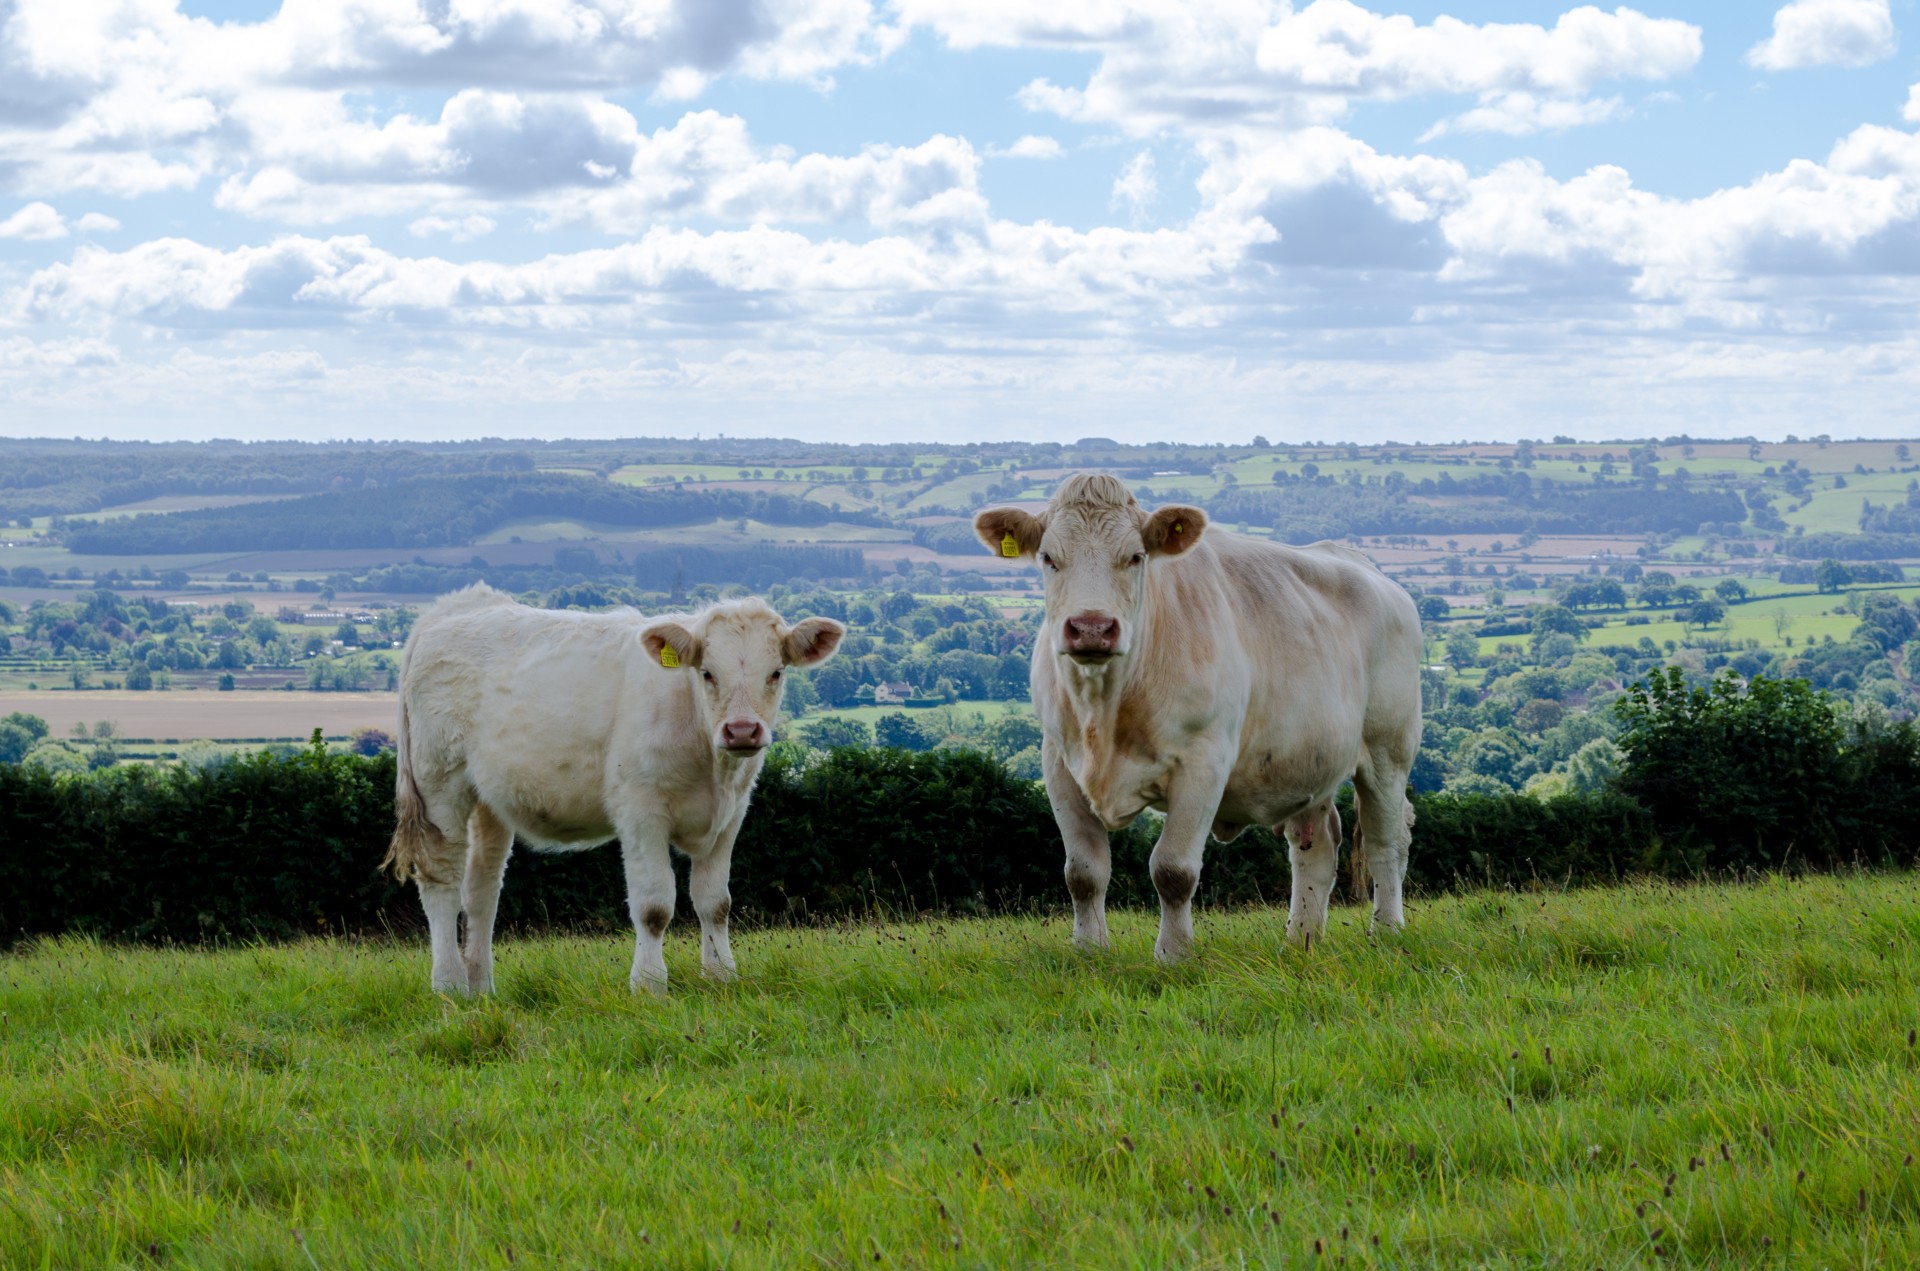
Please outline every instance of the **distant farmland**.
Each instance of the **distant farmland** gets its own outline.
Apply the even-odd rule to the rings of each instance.
[[[65,737],[75,723],[112,722],[121,738],[165,740],[305,740],[317,726],[330,736],[342,736],[365,726],[393,731],[398,697],[389,693],[325,693],[270,691],[207,692],[39,691],[0,694],[0,717],[17,710],[47,719],[54,736]]]

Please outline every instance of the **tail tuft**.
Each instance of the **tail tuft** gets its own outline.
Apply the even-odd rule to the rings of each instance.
[[[438,865],[448,852],[448,844],[438,826],[428,817],[424,802],[408,777],[403,776],[396,797],[397,826],[381,866],[381,870],[390,870],[396,881],[403,883],[416,878],[429,884],[443,882]]]

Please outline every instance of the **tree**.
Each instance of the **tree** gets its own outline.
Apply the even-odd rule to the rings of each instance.
[[[1814,578],[1818,593],[1836,593],[1848,586],[1853,581],[1851,571],[1834,559],[1829,558],[1821,561],[1814,571]]]
[[[1416,603],[1418,615],[1423,623],[1435,623],[1444,621],[1451,615],[1451,605],[1442,597],[1433,595],[1421,596]]]
[[[916,752],[926,751],[933,747],[934,739],[928,736],[918,722],[903,712],[892,712],[879,718],[874,727],[875,742],[880,746]]]
[[[1714,593],[1725,603],[1729,605],[1738,603],[1746,599],[1749,593],[1747,588],[1736,579],[1728,578],[1721,581],[1714,588]]]
[[[844,748],[863,748],[873,745],[872,731],[862,721],[837,717],[828,717],[804,725],[799,731],[800,740],[812,748],[820,750],[832,750]]]
[[[369,757],[394,749],[394,739],[383,730],[364,726],[350,735],[348,746],[352,752]]]
[[[890,594],[882,604],[882,614],[888,621],[899,622],[908,617],[918,606],[918,602],[912,593],[904,590]]]
[[[1545,605],[1536,609],[1532,616],[1532,631],[1536,638],[1550,634],[1566,635],[1577,641],[1587,640],[1588,629],[1584,622],[1568,609],[1560,605]]]
[[[1689,687],[1679,667],[1669,667],[1630,687],[1613,707],[1624,728],[1617,742],[1624,755],[1618,786],[1649,809],[1661,834],[1695,868],[1777,867],[1792,857],[1829,856],[1844,849],[1843,825],[1848,803],[1848,784],[1842,755],[1843,725],[1831,700],[1804,681],[1756,677],[1742,685],[1737,676],[1724,674],[1709,688]]]
[[[154,685],[154,679],[152,671],[144,660],[137,660],[129,666],[125,680],[126,688],[135,691],[151,691]]]
[[[1596,738],[1586,744],[1569,759],[1567,769],[1571,791],[1575,793],[1594,793],[1605,789],[1617,778],[1623,758],[1623,751],[1607,738]]]
[[[0,764],[19,764],[34,745],[37,739],[25,729],[10,722],[0,721]]]
[[[1467,630],[1456,630],[1447,637],[1445,657],[1449,664],[1460,670],[1465,670],[1477,665],[1480,653],[1479,640]]]
[[[1725,607],[1717,601],[1702,599],[1677,610],[1675,616],[1686,629],[1703,628],[1719,624],[1725,618]]]
[[[1042,740],[1042,730],[1036,718],[1029,714],[1009,712],[986,726],[982,739],[991,750],[1002,756],[1010,756],[1032,747],[1038,747]]]

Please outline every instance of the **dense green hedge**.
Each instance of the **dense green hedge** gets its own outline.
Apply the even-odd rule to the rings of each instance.
[[[84,776],[56,777],[34,767],[0,766],[0,945],[37,935],[80,930],[118,939],[193,942],[419,928],[421,921],[413,892],[394,885],[376,870],[392,826],[393,760],[308,750],[288,757],[263,753],[206,767],[124,765]],[[746,922],[815,921],[874,912],[985,912],[1065,904],[1059,841],[1042,788],[1011,776],[991,756],[969,751],[844,750],[811,759],[783,748],[769,761],[735,855],[735,912]],[[1697,828],[1662,832],[1657,814],[1625,794],[1603,793],[1541,801],[1521,796],[1420,796],[1410,882],[1426,893],[1466,886],[1578,885],[1647,874],[1677,878],[1786,864],[1912,863],[1903,814],[1917,797],[1910,788],[1883,792],[1870,823],[1852,815],[1845,847],[1786,859],[1775,839],[1732,831],[1725,808],[1704,819],[1726,835],[1704,848]],[[500,914],[504,928],[625,926],[623,879],[617,850],[552,856],[520,850],[510,866]],[[1289,889],[1284,843],[1254,830],[1232,844],[1210,847],[1200,898],[1211,905],[1283,900]],[[1154,904],[1146,863],[1153,829],[1145,819],[1114,838],[1113,905]],[[1914,769],[1909,733],[1877,743],[1901,772]],[[1855,747],[1854,771],[1871,756]]]

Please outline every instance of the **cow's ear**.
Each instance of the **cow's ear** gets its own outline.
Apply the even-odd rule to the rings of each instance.
[[[1009,557],[1031,556],[1038,552],[1044,529],[1042,520],[1018,508],[1000,507],[985,510],[977,514],[974,523],[975,532],[994,555]]]
[[[702,644],[696,637],[677,622],[665,621],[649,625],[640,633],[640,640],[651,658],[662,666],[671,669],[686,667],[697,668],[700,664]]]
[[[1199,540],[1207,524],[1207,517],[1199,509],[1187,506],[1172,505],[1158,509],[1147,521],[1142,531],[1143,540],[1148,553],[1154,555],[1179,555]]]
[[[816,665],[831,657],[838,649],[846,629],[843,624],[826,617],[813,617],[801,621],[788,630],[783,638],[783,654],[787,665],[806,667]]]

